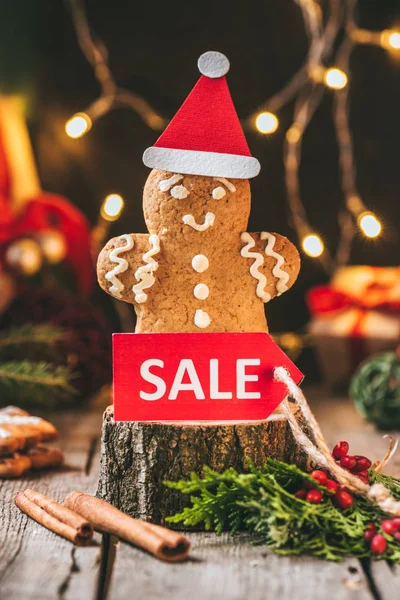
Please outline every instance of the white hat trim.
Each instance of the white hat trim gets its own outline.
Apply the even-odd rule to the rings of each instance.
[[[185,150],[156,147],[150,147],[143,153],[143,162],[148,167],[177,173],[242,179],[248,179],[257,176],[260,170],[260,163],[256,158],[246,156],[212,152]]]

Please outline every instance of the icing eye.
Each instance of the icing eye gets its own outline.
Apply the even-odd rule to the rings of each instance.
[[[165,192],[166,192],[174,185],[178,182],[183,179],[183,175],[179,174],[174,174],[169,178],[165,180],[160,181],[159,183],[159,187],[160,191]]]
[[[217,188],[213,189],[212,194],[213,199],[214,199],[218,200],[222,198],[226,195],[226,191],[225,190],[222,186],[218,186]]]
[[[176,199],[185,199],[189,194],[188,190],[182,185],[177,185],[179,186],[174,186],[171,190],[171,196],[175,198]]]

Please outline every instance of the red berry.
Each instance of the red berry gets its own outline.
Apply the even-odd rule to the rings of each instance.
[[[364,483],[368,484],[369,482],[369,475],[368,471],[362,471],[358,473],[354,473],[355,476],[361,479]]]
[[[352,470],[357,463],[355,457],[347,455],[343,456],[342,456],[340,460],[340,464],[343,468]]]
[[[309,491],[306,496],[306,500],[311,503],[318,504],[320,503],[323,497],[323,495],[321,491],[315,489]]]
[[[303,480],[302,483],[302,488],[309,490],[314,489],[314,487],[312,483],[308,480]]]
[[[296,492],[295,492],[294,496],[297,498],[305,500],[307,494],[307,490],[303,489],[301,489]]]
[[[341,441],[337,443],[333,449],[332,454],[332,456],[337,460],[338,460],[342,457],[348,454],[349,448],[349,443],[345,441]]]
[[[364,533],[364,539],[366,542],[370,542],[377,532],[377,529],[374,523],[370,522],[367,526]]]
[[[311,476],[315,481],[321,485],[325,486],[328,480],[327,474],[324,471],[320,470],[315,470],[311,472]]]
[[[357,472],[368,470],[371,466],[371,461],[367,457],[361,456],[354,456],[355,460],[357,461],[355,466],[351,469],[353,473],[359,473]]]
[[[335,481],[331,479],[328,479],[326,485],[326,490],[332,494],[334,494],[338,491],[339,487],[339,484]]]
[[[372,538],[370,548],[371,546],[371,552],[376,555],[381,555],[385,552],[387,547],[387,543],[386,540],[382,534],[377,534]]]
[[[346,510],[352,507],[354,500],[353,501],[353,496],[348,492],[344,490],[339,490],[336,494],[335,499],[336,497],[336,502],[338,505],[342,510]]]
[[[393,524],[396,530],[400,529],[400,518],[398,517],[393,519],[392,520]]]
[[[354,474],[359,477],[369,478],[369,474],[368,470],[364,470],[364,471],[355,472],[353,471]]]
[[[360,479],[363,483],[367,485],[369,484],[369,480],[366,478],[360,477]]]
[[[400,531],[396,531],[394,534],[394,539],[395,537],[396,541],[400,542]]]
[[[394,527],[393,521],[388,519],[389,520],[383,520],[381,523],[381,527],[384,532],[390,535],[393,535],[396,530],[395,525]]]

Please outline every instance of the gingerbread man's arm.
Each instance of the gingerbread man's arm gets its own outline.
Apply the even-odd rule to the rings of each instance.
[[[285,292],[293,285],[297,278],[300,268],[300,256],[295,246],[285,237],[276,233],[264,232],[249,233],[245,232],[241,237],[242,244],[241,255],[248,260],[250,272],[258,280],[257,289],[257,293],[265,302]],[[260,279],[257,275],[261,275]]]
[[[125,234],[109,240],[99,255],[97,265],[97,272],[99,284],[104,291],[116,298],[132,304],[140,300],[140,295],[136,294],[132,291],[133,287],[138,285],[138,281],[135,277],[135,274],[139,268],[155,262],[152,256],[156,255],[159,251],[159,244],[157,247],[157,240],[151,239],[150,234]],[[139,288],[141,283],[139,278]]]

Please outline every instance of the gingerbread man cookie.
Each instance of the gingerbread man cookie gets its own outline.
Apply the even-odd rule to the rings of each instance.
[[[297,250],[284,236],[266,231],[251,233],[246,232],[251,203],[249,179],[259,172],[259,163],[251,155],[230,97],[225,78],[230,63],[219,52],[209,52],[198,59],[202,76],[180,110],[154,146],[144,153],[144,163],[153,168],[144,187],[143,208],[149,234],[125,234],[110,240],[99,255],[97,272],[101,287],[114,297],[134,305],[137,316],[136,332],[240,332],[267,331],[264,304],[288,290],[297,278],[300,262]],[[221,114],[227,121],[222,127]]]

